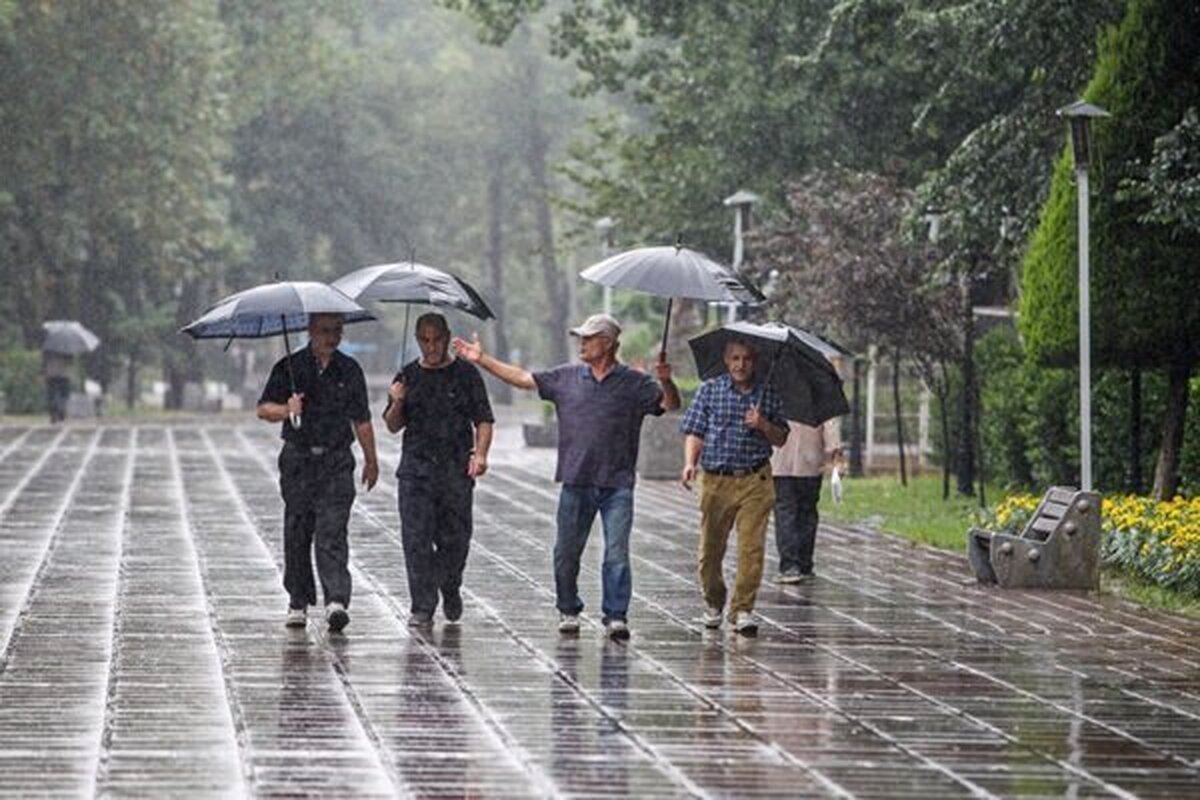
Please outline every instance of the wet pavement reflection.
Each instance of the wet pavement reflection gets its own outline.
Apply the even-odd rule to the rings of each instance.
[[[461,623],[411,629],[393,480],[359,496],[352,522],[353,620],[343,635],[330,635],[315,608],[306,629],[284,628],[275,432],[248,421],[0,426],[0,795],[472,797],[1200,797],[1200,624],[1089,594],[1010,592],[970,585],[965,559],[852,527],[824,526],[819,537],[817,581],[799,586],[764,585],[759,597],[760,635],[753,640],[703,628],[695,581],[696,499],[668,482],[641,482],[636,501],[630,643],[608,642],[599,623],[599,547],[590,546],[580,575],[585,624],[576,637],[557,633],[551,568],[556,488],[551,480],[553,452],[521,448],[514,425],[500,426],[491,472],[477,486],[476,530],[464,588],[465,612]],[[384,475],[399,455],[384,448]]]

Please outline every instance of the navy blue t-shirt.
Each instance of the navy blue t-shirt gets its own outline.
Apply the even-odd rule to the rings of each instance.
[[[586,364],[566,364],[547,370],[533,373],[540,397],[555,404],[558,418],[558,457],[555,480],[565,484],[609,488],[631,488],[634,484],[641,424],[647,414],[663,414],[661,389],[653,377],[618,363],[601,381],[597,381]]]

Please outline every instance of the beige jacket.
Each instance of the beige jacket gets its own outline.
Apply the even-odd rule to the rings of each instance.
[[[822,475],[826,465],[831,462],[834,453],[841,448],[838,421],[835,417],[817,428],[792,421],[788,421],[789,431],[788,438],[782,447],[775,448],[771,460],[772,472],[775,477],[809,477]]]

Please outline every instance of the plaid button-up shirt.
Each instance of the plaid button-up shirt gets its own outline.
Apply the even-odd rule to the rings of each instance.
[[[782,427],[787,427],[781,415],[781,404],[777,394],[760,383],[744,394],[734,386],[730,375],[725,374],[703,383],[685,414],[680,428],[683,433],[701,437],[704,441],[700,466],[706,471],[728,471],[749,469],[770,458],[773,446],[761,433],[746,426],[744,418],[751,406],[759,405],[759,410],[772,422]]]

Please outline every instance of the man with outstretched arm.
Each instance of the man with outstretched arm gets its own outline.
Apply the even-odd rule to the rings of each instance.
[[[330,632],[340,632],[349,622],[351,578],[348,568],[348,521],[355,496],[353,442],[356,437],[364,458],[362,482],[369,492],[379,478],[374,434],[369,412],[365,379],[358,362],[337,350],[344,324],[340,314],[311,314],[308,325],[309,345],[275,363],[257,406],[257,416],[264,421],[282,423],[283,447],[278,460],[281,492],[285,505],[284,530],[285,571],[283,584],[289,595],[288,627],[305,627],[307,607],[317,602],[312,566],[312,551],[315,546],[317,567],[325,606],[325,616]]]
[[[458,354],[517,388],[538,391],[540,397],[553,403],[558,417],[558,452],[556,479],[562,484],[558,506],[554,567],[560,633],[577,634],[584,605],[577,590],[580,562],[596,513],[601,515],[605,544],[602,572],[602,612],[606,635],[619,641],[630,638],[627,615],[633,587],[628,545],[632,526],[635,471],[642,420],[648,414],[658,415],[680,407],[680,397],[664,354],[655,367],[656,380],[617,361],[621,327],[609,314],[595,314],[569,333],[578,338],[581,364],[564,364],[545,371],[532,372],[496,359],[483,351],[476,336],[472,343],[456,337],[452,345]]]

